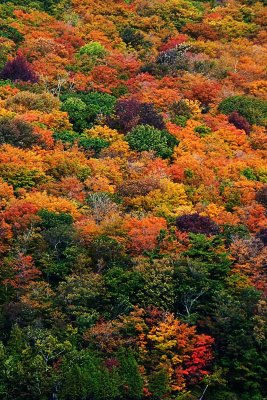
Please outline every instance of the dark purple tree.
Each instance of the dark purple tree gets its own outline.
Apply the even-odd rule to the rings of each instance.
[[[13,81],[19,80],[34,83],[38,81],[38,77],[34,71],[32,70],[31,66],[23,55],[17,55],[15,58],[7,62],[0,73],[0,79],[9,79]]]
[[[257,191],[256,196],[256,201],[261,204],[265,207],[267,208],[267,185],[264,185],[261,189]]]
[[[266,245],[267,247],[267,228],[264,228],[260,230],[257,235],[257,238],[261,240],[265,247]]]
[[[199,233],[204,234],[211,235],[215,235],[219,233],[219,228],[217,224],[212,221],[209,217],[199,215],[198,213],[194,213],[192,214],[188,214],[177,217],[176,221],[176,225],[179,230],[183,232]]]
[[[153,104],[147,103],[142,103],[134,99],[127,99],[125,100],[119,100],[116,106],[115,112],[115,116],[108,118],[108,123],[111,128],[117,129],[123,133],[127,133],[131,130],[138,125],[149,125],[161,130],[165,129],[165,125],[162,117],[154,108]]]
[[[164,130],[166,128],[162,115],[161,115],[155,111],[153,104],[149,103],[142,103],[141,106],[139,116],[140,114],[140,117],[139,124],[144,125],[150,125],[160,130]]]
[[[249,134],[251,130],[251,126],[247,120],[246,119],[246,118],[241,115],[236,111],[235,111],[231,113],[228,118],[228,121],[233,124],[236,128],[244,130],[247,133],[245,134]]]

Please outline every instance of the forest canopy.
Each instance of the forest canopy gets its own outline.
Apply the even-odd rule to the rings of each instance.
[[[266,270],[267,248],[267,70],[266,0],[2,0],[0,6],[0,385],[0,400],[263,400],[267,397],[267,335]]]

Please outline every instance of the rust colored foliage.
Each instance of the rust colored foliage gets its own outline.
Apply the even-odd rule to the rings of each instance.
[[[32,257],[20,253],[13,261],[11,264],[11,269],[13,276],[12,278],[6,279],[3,282],[4,285],[9,285],[14,288],[25,289],[29,285],[35,281],[41,276],[41,272],[35,267]]]
[[[18,201],[20,202],[15,202],[9,206],[3,214],[5,221],[11,225],[14,231],[14,232],[21,233],[27,229],[31,225],[38,221],[39,217],[36,215],[38,211],[38,207],[30,202],[24,201]]]
[[[233,124],[236,128],[244,130],[247,133],[245,134],[249,134],[251,130],[251,126],[247,120],[236,111],[235,111],[231,113],[228,118],[228,121]]]
[[[166,220],[164,218],[156,217],[148,217],[140,220],[136,218],[132,218],[127,220],[124,225],[130,239],[130,243],[129,246],[131,251],[135,254],[141,254],[145,251],[149,251],[154,249],[157,245],[157,239],[161,231],[167,228]]]
[[[214,341],[210,336],[196,333],[196,328],[180,321],[175,318],[173,314],[163,312],[155,307],[150,307],[146,309],[141,309],[137,307],[127,316],[125,316],[111,322],[100,322],[94,327],[88,330],[84,335],[85,340],[94,343],[102,351],[108,353],[110,358],[118,345],[128,346],[129,348],[138,347],[141,355],[141,369],[143,378],[147,383],[147,374],[151,371],[163,370],[166,372],[170,390],[174,392],[179,392],[185,390],[188,386],[199,382],[203,377],[209,373],[209,368],[213,358],[212,346]],[[133,332],[131,336],[126,333],[129,331]]]

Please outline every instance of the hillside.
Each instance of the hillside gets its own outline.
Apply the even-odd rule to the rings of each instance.
[[[267,304],[266,300],[267,220],[267,61],[266,0],[218,0],[204,1],[182,0],[2,0],[0,6],[0,370],[0,400],[267,400],[267,394]]]

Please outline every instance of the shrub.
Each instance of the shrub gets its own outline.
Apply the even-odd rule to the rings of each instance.
[[[200,137],[204,137],[209,134],[211,133],[211,128],[208,127],[204,125],[199,125],[201,126],[197,126],[194,130],[194,132],[198,134]]]
[[[178,143],[177,139],[166,131],[164,130],[160,130],[148,125],[138,125],[125,137],[130,146],[132,150],[143,151],[154,151],[158,157],[167,158],[171,156],[174,148]]]
[[[200,234],[215,235],[219,233],[219,228],[210,218],[206,216],[202,216],[197,213],[192,213],[194,214],[187,214],[180,216],[176,219],[176,225],[179,230],[183,232],[188,232],[198,234]]]
[[[2,70],[0,74],[0,79],[9,79],[12,81],[20,80],[22,81],[26,81],[34,83],[38,81],[38,78],[36,74],[32,69],[30,65],[27,61],[25,57],[21,55],[18,55],[13,59],[7,62]]]
[[[234,96],[226,99],[222,101],[219,105],[218,110],[222,113],[228,115],[236,111],[237,112],[248,121],[249,124],[264,125],[266,124],[267,108],[267,102],[263,100],[250,96]]]
[[[235,111],[231,113],[228,118],[228,121],[233,124],[236,128],[244,130],[247,133],[245,134],[249,134],[251,130],[251,126],[247,120],[245,120],[247,119],[238,113],[240,112]]]
[[[9,39],[13,41],[13,42],[17,44],[21,43],[24,39],[23,35],[15,28],[5,24],[3,24],[1,22],[0,26],[1,36]]]
[[[242,171],[241,170],[241,174],[247,178],[249,180],[258,180],[258,178],[252,168],[248,167],[246,168]]]

